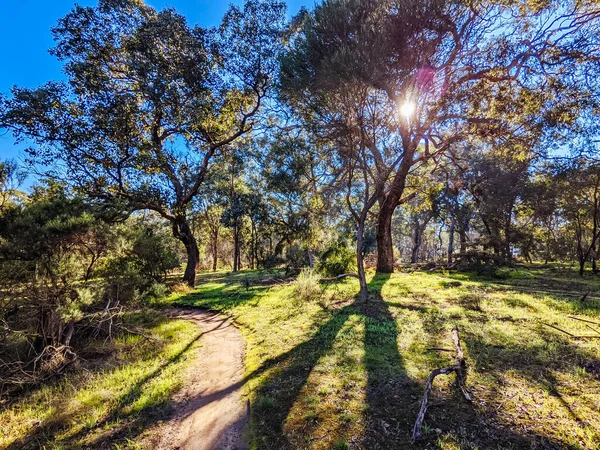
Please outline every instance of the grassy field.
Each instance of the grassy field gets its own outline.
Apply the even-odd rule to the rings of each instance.
[[[81,354],[79,367],[63,379],[32,391],[11,403],[0,405],[0,449],[23,449],[112,448],[137,448],[136,440],[148,426],[164,417],[168,412],[168,401],[172,394],[182,386],[184,369],[198,345],[199,331],[195,324],[181,320],[167,320],[166,315],[156,312],[147,311],[142,313],[129,313],[124,319],[126,326],[143,330],[151,339],[126,333],[112,342],[99,341],[90,347],[90,352]]]
[[[172,296],[165,302],[211,308],[232,314],[247,340],[247,383],[252,412],[253,444],[256,449],[383,449],[410,448],[409,439],[430,370],[451,364],[453,353],[430,348],[453,348],[449,333],[455,325],[459,326],[468,366],[467,384],[475,396],[471,404],[462,398],[451,377],[437,377],[426,419],[424,439],[414,448],[472,449],[563,448],[600,449],[600,339],[576,339],[544,324],[553,325],[576,335],[600,335],[570,316],[600,322],[600,280],[595,277],[579,278],[573,270],[540,268],[501,271],[496,278],[484,278],[471,274],[413,272],[374,277],[370,274],[370,302],[362,304],[354,299],[359,287],[354,280],[322,287],[322,292],[312,300],[298,300],[292,284],[282,283],[270,273],[254,272],[202,274],[197,292]]]

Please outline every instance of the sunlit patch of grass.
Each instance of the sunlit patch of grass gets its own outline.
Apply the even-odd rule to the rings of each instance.
[[[458,324],[468,364],[468,384],[476,398],[471,405],[460,398],[451,376],[436,379],[425,423],[427,433],[417,448],[469,449],[524,448],[600,448],[600,376],[586,369],[586,363],[600,364],[600,339],[577,340],[543,324],[549,324],[578,335],[594,334],[584,323],[571,319],[569,315],[600,322],[600,304],[592,299],[581,302],[579,292],[600,291],[600,281],[587,277],[581,281],[569,268],[508,269],[501,279],[471,274],[416,272],[369,278],[370,304],[356,303],[358,284],[354,279],[322,286],[321,297],[298,302],[290,284],[262,285],[258,281],[273,274],[255,272],[203,274],[198,290],[170,299],[174,303],[214,308],[232,315],[247,341],[247,391],[251,402],[253,445],[258,449],[305,449],[368,448],[372,450],[410,447],[409,440],[426,379],[432,369],[452,364],[454,353],[449,331]],[[554,291],[576,293],[567,297]]]
[[[140,336],[122,335],[109,348],[110,357],[87,369],[85,364],[76,372],[57,383],[44,386],[32,392],[0,411],[0,448],[38,448],[42,444],[47,448],[68,448],[86,446],[92,448],[109,443],[125,448],[136,448],[135,439],[148,424],[165,414],[164,407],[173,393],[181,387],[184,368],[197,345],[198,329],[194,324],[180,320],[167,320],[163,314],[146,312],[127,315],[125,319],[130,326],[142,327],[154,340],[147,340]]]

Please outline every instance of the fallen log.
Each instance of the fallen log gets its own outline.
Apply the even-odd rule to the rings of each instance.
[[[471,393],[466,386],[465,379],[466,364],[464,358],[464,354],[459,337],[459,331],[456,325],[452,331],[452,340],[456,348],[455,364],[447,367],[435,369],[431,372],[426,384],[419,412],[412,432],[411,443],[414,444],[422,435],[422,427],[426,412],[429,405],[429,397],[435,378],[440,375],[448,375],[455,372],[456,377],[456,381],[464,397],[468,401],[472,401]]]

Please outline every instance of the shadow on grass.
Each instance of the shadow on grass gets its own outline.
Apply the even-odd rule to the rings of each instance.
[[[64,425],[72,422],[84,411],[80,409],[64,414],[59,414],[54,416],[34,429],[31,433],[9,445],[5,450],[12,450],[40,448],[41,443],[55,443],[62,448],[82,448],[80,441],[88,434],[102,430],[108,430],[86,445],[92,448],[113,448],[116,442],[135,438],[148,427],[164,416],[164,401],[150,404],[135,412],[135,418],[131,419],[132,414],[125,413],[125,409],[131,405],[143,395],[145,386],[160,375],[172,365],[180,361],[204,333],[200,333],[192,339],[178,352],[151,372],[138,381],[120,396],[105,418],[90,427],[85,427],[67,438],[56,441],[56,437],[65,431]]]
[[[423,384],[408,375],[398,344],[398,322],[395,315],[416,311],[428,338],[423,346],[436,346],[446,339],[444,319],[475,321],[468,313],[462,319],[443,315],[438,308],[406,301],[386,302],[382,297],[382,290],[390,279],[390,275],[377,275],[369,283],[370,300],[367,304],[355,300],[352,304],[329,310],[330,317],[316,327],[312,337],[279,356],[265,361],[260,368],[249,374],[237,387],[260,376],[251,417],[256,448],[271,450],[310,448],[324,445],[323,436],[313,433],[317,417],[293,418],[292,434],[288,428],[296,402],[301,401],[311,373],[322,358],[332,351],[341,331],[352,315],[364,323],[364,358],[362,362],[367,376],[363,429],[360,436],[350,436],[339,430],[341,436],[358,448],[371,450],[421,448],[440,448],[445,445],[467,449],[479,448],[492,449],[551,449],[570,448],[569,444],[552,438],[544,432],[520,427],[514,416],[502,414],[497,404],[467,403],[454,385],[448,393],[436,387],[432,394],[432,405],[427,413],[426,423],[441,429],[441,435],[429,431],[417,445],[411,445],[409,440],[424,388]],[[581,422],[577,413],[560,393],[558,382],[541,354],[534,352],[526,368],[518,366],[517,354],[507,354],[491,340],[478,342],[475,335],[466,332],[461,335],[469,355],[469,364],[476,368],[496,367],[498,399],[502,396],[503,371],[520,371],[544,388],[548,394],[556,398],[574,421]],[[201,292],[202,305],[217,309],[228,308],[240,302],[250,301],[263,291],[254,287],[245,292],[234,292],[243,288],[243,284],[224,278],[229,284],[214,290]],[[451,356],[433,354],[425,358],[431,369],[451,364]],[[532,349],[528,343],[515,341],[511,344],[524,358]],[[576,346],[564,341],[565,349],[577,353]],[[485,314],[480,308],[469,313]],[[473,281],[487,282],[475,277]]]

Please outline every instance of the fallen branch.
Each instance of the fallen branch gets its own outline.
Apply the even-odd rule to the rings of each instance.
[[[557,327],[553,325],[542,322],[540,322],[544,325],[566,334],[572,338],[577,339],[600,339],[600,335],[576,335]]]
[[[465,379],[466,364],[464,360],[464,353],[460,341],[458,327],[454,327],[452,331],[452,340],[456,348],[455,364],[447,367],[436,369],[431,372],[425,387],[424,393],[419,412],[413,430],[411,441],[413,445],[422,435],[422,427],[426,412],[429,405],[429,397],[434,380],[439,375],[448,375],[452,373],[456,373],[456,381],[464,397],[468,401],[472,401],[471,392],[466,388]],[[446,350],[444,349],[435,349],[438,350]]]
[[[583,322],[584,322],[596,325],[600,325],[600,323],[584,319],[579,318],[574,316],[566,316],[569,318]]]
[[[351,277],[359,279],[359,275],[357,274],[352,273],[348,273],[346,274],[342,274],[335,277],[327,278],[322,278],[318,281],[323,283],[328,282],[334,282],[347,277]]]
[[[594,328],[589,325],[586,324],[585,326],[594,332],[600,335],[600,331]]]

